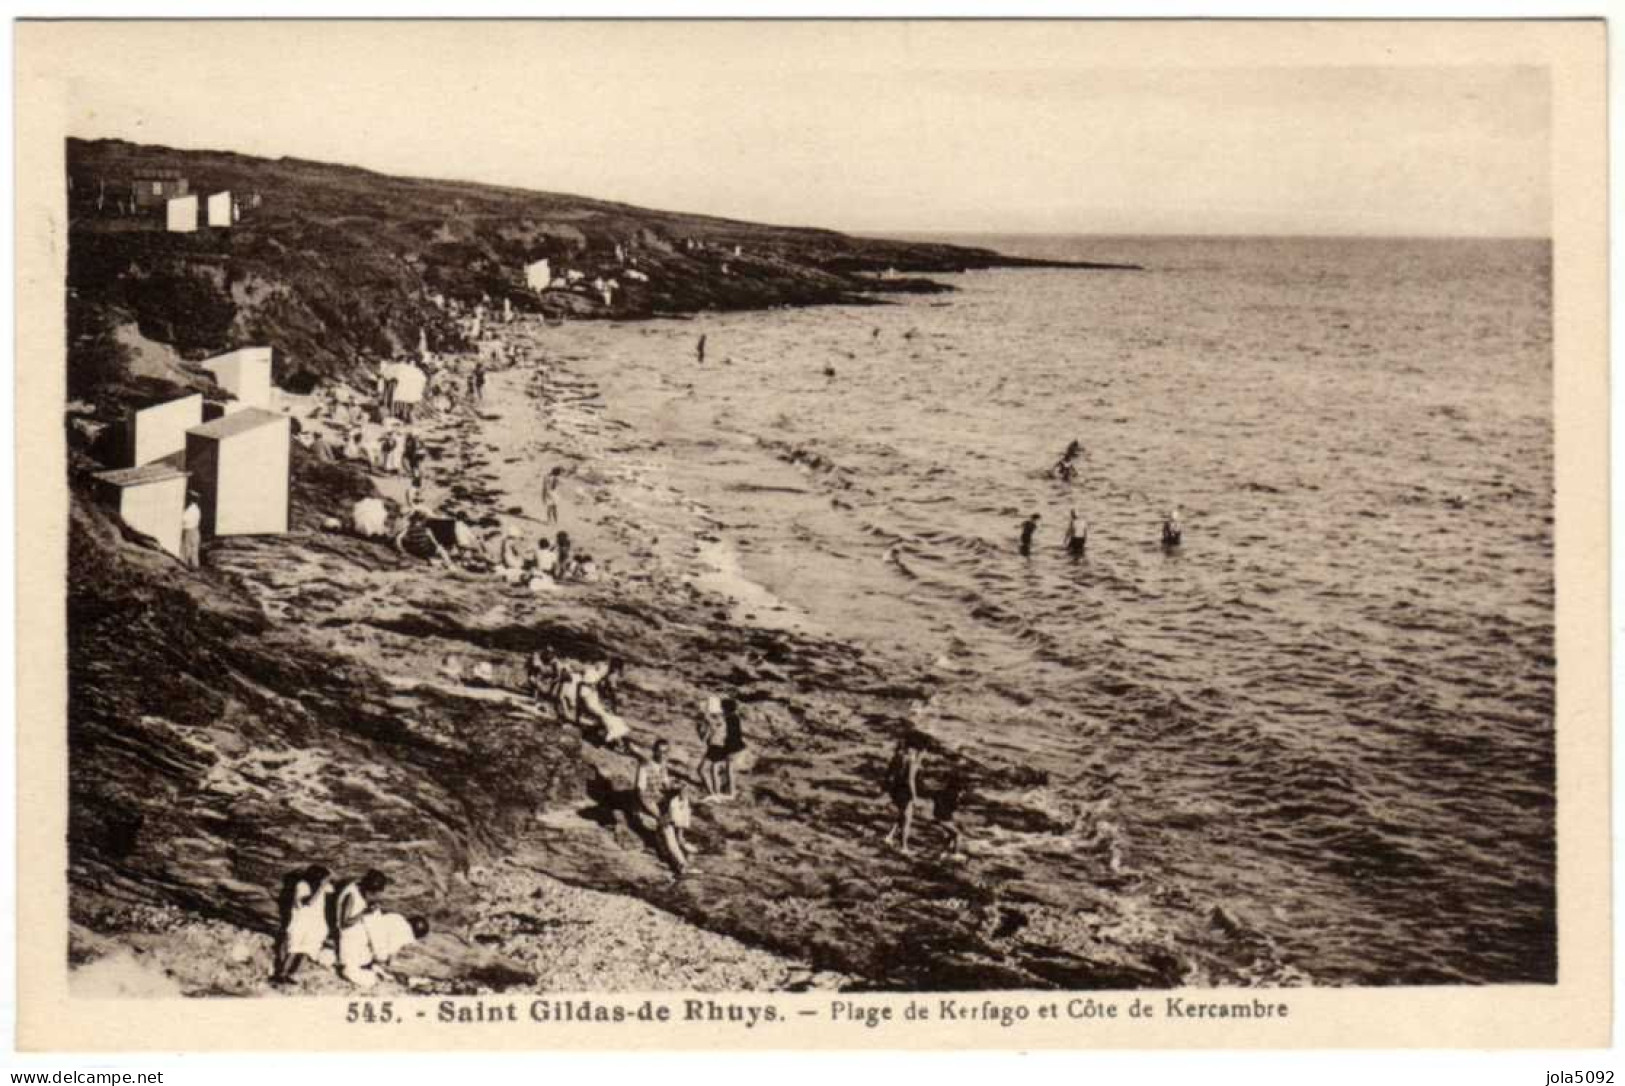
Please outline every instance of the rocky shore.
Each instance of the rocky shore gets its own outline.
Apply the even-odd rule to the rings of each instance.
[[[398,961],[407,989],[450,992],[691,988],[1145,986],[1179,979],[1113,901],[1109,856],[1101,856],[1101,882],[1054,901],[997,856],[939,856],[927,824],[921,852],[902,857],[878,842],[890,818],[879,784],[889,747],[915,702],[937,682],[924,661],[875,658],[824,634],[741,577],[704,513],[663,479],[659,437],[633,433],[570,364],[569,337],[533,318],[503,330],[515,366],[492,375],[485,401],[420,425],[431,458],[429,503],[482,528],[541,532],[540,476],[556,462],[572,466],[560,522],[610,572],[606,582],[537,593],[480,573],[437,570],[380,545],[323,530],[321,472],[306,463],[298,529],[284,537],[223,539],[211,547],[201,583],[170,586],[210,617],[231,597],[231,634],[193,616],[173,658],[194,675],[159,677],[171,690],[108,718],[99,697],[119,664],[93,624],[76,624],[84,682],[76,684],[74,951],[86,983],[149,983],[154,970],[189,994],[264,991],[280,875],[310,861],[350,873],[376,866],[394,881],[385,905],[429,918],[437,933]],[[728,692],[744,704],[752,747],[741,802],[698,807],[695,875],[675,881],[648,843],[615,819],[612,797],[632,784],[633,759],[604,750],[522,692],[522,655],[539,646],[612,652],[628,662],[624,707],[640,745],[665,737],[686,776],[699,753],[693,725],[707,695]],[[1022,799],[1035,783],[1008,766],[975,765],[984,816],[1005,834],[1052,836],[1058,847],[1083,830],[1069,812],[1046,813]],[[316,969],[296,992],[342,983]],[[399,478],[374,477],[379,492],[398,493]],[[88,582],[76,596],[112,603]],[[483,662],[488,681],[466,678]]]

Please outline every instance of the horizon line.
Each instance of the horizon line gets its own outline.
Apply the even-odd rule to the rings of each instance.
[[[1194,233],[1187,231],[1142,231],[1138,232],[1070,230],[1047,231],[982,229],[968,230],[910,228],[892,231],[862,230],[843,230],[853,236],[881,239],[915,236],[974,238],[1082,238],[1112,240],[1176,239],[1181,240],[1338,240],[1361,241],[1552,241],[1551,234],[1471,234],[1377,233],[1242,232],[1224,231]]]

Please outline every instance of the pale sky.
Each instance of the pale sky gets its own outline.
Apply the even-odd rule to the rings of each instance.
[[[347,163],[389,173],[474,180],[752,220],[866,232],[981,231],[985,232],[1546,235],[1550,228],[1550,85],[1545,67],[1462,62],[1463,50],[1434,51],[1422,65],[1380,47],[1341,53],[1189,39],[1196,47],[1171,48],[1172,34],[1110,31],[1082,24],[624,24],[128,23],[21,27],[19,50],[39,31],[69,39],[54,69],[70,88],[69,134]]]

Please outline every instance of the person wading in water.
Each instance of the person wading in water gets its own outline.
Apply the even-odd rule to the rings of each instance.
[[[1024,557],[1030,557],[1032,540],[1040,519],[1039,514],[1035,513],[1024,521],[1020,529],[1019,552]]]

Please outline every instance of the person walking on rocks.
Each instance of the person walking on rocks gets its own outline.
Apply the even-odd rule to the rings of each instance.
[[[923,765],[926,752],[926,744],[923,734],[912,730],[897,744],[886,772],[886,790],[897,812],[897,820],[891,831],[886,835],[885,842],[889,845],[896,841],[904,855],[909,853],[914,807],[920,796],[919,772]]]
[[[408,430],[404,438],[403,451],[403,461],[408,472],[417,475],[420,470],[426,456],[426,452],[422,443],[414,431]]]

